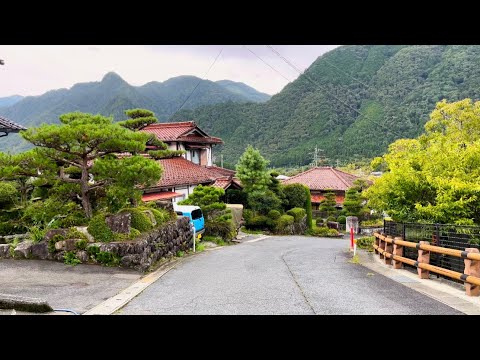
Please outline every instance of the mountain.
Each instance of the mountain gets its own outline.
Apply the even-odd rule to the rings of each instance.
[[[23,97],[24,96],[16,95],[12,95],[14,96],[5,97],[1,97],[0,100],[0,108],[3,107],[10,106],[16,103],[22,99]]]
[[[221,80],[215,82],[233,93],[243,96],[247,98],[253,102],[264,102],[268,101],[271,97],[271,95],[264,93],[259,92],[255,89],[245,84],[240,82],[236,82],[229,80]]]
[[[265,103],[233,103],[202,106],[192,110],[183,110],[176,113],[169,121],[189,120],[194,119],[206,131],[223,139],[226,144],[216,150],[216,155],[223,154],[224,162],[235,163],[248,144],[257,147],[273,166],[305,165],[311,162],[313,149],[318,146],[332,164],[381,155],[392,141],[399,138],[413,138],[423,132],[423,127],[436,103],[444,98],[451,102],[465,98],[480,99],[480,46],[446,45],[412,46],[390,45],[356,45],[339,47],[319,57],[304,73]]]
[[[99,82],[77,83],[69,89],[53,90],[39,96],[28,96],[9,106],[0,109],[1,115],[15,122],[27,127],[37,126],[43,123],[57,123],[60,115],[68,112],[77,111],[96,113],[114,117],[116,121],[125,119],[124,110],[132,108],[146,108],[155,112],[159,121],[165,121],[175,113],[181,107],[189,109],[208,104],[260,101],[265,95],[242,83],[235,83],[224,85],[192,76],[179,76],[163,82],[150,82],[142,86],[131,86],[116,73],[110,72]],[[0,151],[8,149],[13,152],[25,150],[30,146],[17,134],[12,134],[0,141]]]

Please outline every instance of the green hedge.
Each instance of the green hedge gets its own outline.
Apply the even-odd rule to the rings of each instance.
[[[275,232],[281,234],[286,232],[286,228],[289,226],[293,225],[295,221],[293,216],[289,215],[283,215],[276,221]]]
[[[357,239],[356,241],[357,247],[361,249],[365,249],[373,251],[373,243],[375,242],[375,238],[374,236],[371,236],[367,237],[362,237]]]
[[[293,208],[287,211],[287,215],[289,215],[293,217],[295,222],[300,222],[306,215],[306,210],[302,208],[296,207],[297,208]]]
[[[311,232],[311,234],[315,236],[326,237],[336,237],[340,234],[339,233],[337,230],[328,228],[326,227],[316,227],[318,228],[314,228]]]
[[[337,222],[339,222],[341,224],[345,225],[346,223],[346,216],[341,215],[337,217]]]
[[[105,219],[106,215],[104,214],[98,214],[92,218],[89,224],[87,229],[89,233],[93,236],[96,241],[105,242],[110,242],[114,240],[114,234],[111,230],[106,223]]]
[[[280,211],[276,210],[270,210],[268,214],[268,217],[273,220],[275,220],[279,219],[281,215]]]
[[[268,227],[267,224],[268,224],[272,221],[267,216],[261,215],[257,215],[259,216],[254,216],[249,219],[246,221],[246,225],[247,229],[260,230],[264,229]]]
[[[131,214],[131,227],[132,227],[140,231],[140,232],[144,232],[152,229],[153,225],[148,215],[145,214],[141,209],[142,208],[128,208],[120,210],[120,213],[127,213],[127,212]],[[151,210],[155,218],[155,215],[152,210],[153,209],[148,208],[149,212]],[[163,214],[162,217],[163,219]]]

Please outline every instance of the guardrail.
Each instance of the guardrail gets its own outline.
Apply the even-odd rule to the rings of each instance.
[[[419,243],[406,241],[401,237],[394,237],[376,232],[374,232],[375,242],[374,246],[375,252],[388,265],[392,265],[396,269],[400,269],[405,264],[416,267],[419,277],[423,279],[428,279],[430,275],[430,271],[440,275],[464,282],[467,296],[480,296],[480,251],[476,248],[467,248],[463,251],[459,250],[430,245],[428,241],[420,241]],[[465,267],[464,273],[462,273],[436,266],[430,264],[430,253],[435,253],[464,259]],[[418,251],[418,256],[417,260],[411,259],[403,256],[404,252],[404,248],[410,248]]]

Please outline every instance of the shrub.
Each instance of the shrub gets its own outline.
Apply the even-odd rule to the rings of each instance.
[[[336,222],[336,218],[333,216],[329,216],[327,219],[327,221],[334,222]]]
[[[177,251],[176,256],[177,257],[182,257],[186,254],[185,253],[184,251],[179,251],[181,250]]]
[[[341,224],[345,225],[346,223],[346,216],[342,215],[341,215],[337,217],[336,221]]]
[[[311,196],[310,191],[308,187],[304,185],[304,189],[306,194],[306,200],[304,208],[305,208],[307,217],[307,225],[310,230],[313,228],[312,225],[312,213]]]
[[[295,222],[299,222],[306,216],[306,212],[305,209],[297,207],[295,208],[293,208],[287,211],[287,214],[293,217],[295,221]]]
[[[307,197],[304,185],[300,184],[290,184],[282,187],[286,200],[286,208],[303,208],[306,203]]]
[[[375,237],[373,236],[369,236],[367,237],[363,237],[356,239],[356,243],[358,248],[363,249],[370,250],[368,251],[373,251],[373,244],[375,241]]]
[[[249,207],[253,210],[262,214],[267,214],[270,210],[275,209],[280,209],[281,205],[281,201],[278,197],[274,192],[270,190],[262,191],[255,190],[247,194],[249,195],[247,197]]]
[[[100,250],[99,246],[95,245],[90,245],[92,246],[88,246],[86,250],[87,250],[87,254],[88,254],[90,258],[94,260],[96,256],[100,251]]]
[[[171,218],[171,214],[166,210],[162,209],[158,209],[150,208],[150,210],[153,214],[157,223],[156,227],[157,226],[158,226],[169,221]]]
[[[24,233],[28,231],[28,229],[22,224],[15,221],[8,221],[6,222],[0,222],[0,236],[11,235]]]
[[[285,228],[287,226],[294,224],[295,220],[295,219],[293,216],[289,215],[282,215],[277,221],[277,227]]]
[[[87,229],[89,233],[93,236],[95,240],[102,242],[110,242],[114,240],[114,234],[111,230],[107,225],[105,221],[105,214],[98,214],[92,218]]]
[[[127,212],[131,214],[131,227],[132,227],[140,231],[140,232],[144,232],[152,229],[153,225],[149,217],[143,212],[138,208],[126,208],[128,209],[124,209],[120,212]]]
[[[43,241],[44,237],[45,237],[46,231],[45,229],[40,229],[40,228],[36,226],[32,226],[34,227],[29,228],[29,233],[28,231],[29,236],[33,243],[38,243],[42,241]]]
[[[120,261],[119,257],[109,252],[99,251],[95,256],[95,260],[101,264],[105,266],[109,266],[113,267],[118,265]]]
[[[321,218],[317,218],[315,222],[317,226],[323,226],[324,222],[325,221]]]
[[[377,227],[383,226],[383,219],[381,218],[377,219],[374,219],[362,221],[360,224],[360,226],[379,226]]]
[[[243,212],[243,217],[246,222],[248,222],[254,215],[253,211],[249,209],[244,209]]]
[[[276,210],[270,210],[268,214],[268,217],[273,220],[277,220],[281,215],[280,211]]]
[[[205,234],[209,236],[217,236],[228,241],[232,239],[236,236],[236,229],[230,214],[226,214],[206,221],[205,228],[206,229]]]
[[[81,240],[75,243],[75,247],[79,250],[85,250],[88,243],[88,241],[84,239]]]
[[[86,235],[75,228],[73,227],[71,227],[68,231],[65,238],[68,239],[82,239],[88,241],[88,239]]]
[[[77,258],[75,253],[71,251],[67,251],[69,252],[65,252],[64,257],[64,262],[65,264],[74,266],[81,263],[81,261]]]
[[[246,223],[246,227],[250,229],[259,230],[263,229],[267,227],[267,223],[270,219],[266,216],[262,215],[257,215],[259,216],[254,216],[249,219]]]
[[[311,233],[313,236],[330,237],[335,237],[339,235],[339,233],[337,230],[328,228],[326,227],[318,227],[313,229],[312,229]]]
[[[134,228],[131,228],[129,234],[123,233],[114,233],[114,241],[127,241],[136,239],[141,233],[140,231]]]

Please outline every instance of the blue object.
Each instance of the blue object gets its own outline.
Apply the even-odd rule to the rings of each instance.
[[[174,211],[180,216],[185,216],[190,219],[190,223],[194,226],[196,234],[201,234],[205,231],[204,227],[205,223],[204,217],[200,207],[196,206],[186,205],[178,205],[174,204]]]

